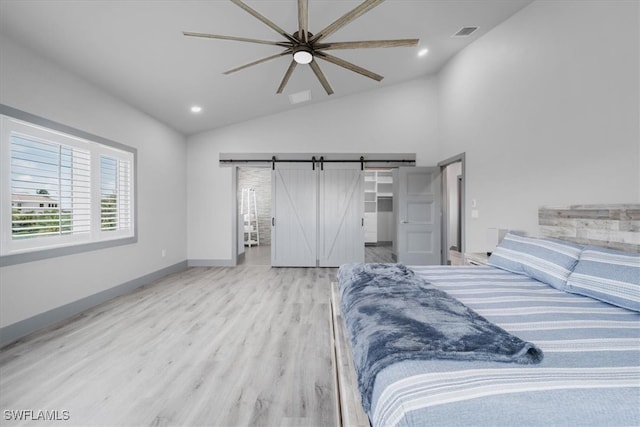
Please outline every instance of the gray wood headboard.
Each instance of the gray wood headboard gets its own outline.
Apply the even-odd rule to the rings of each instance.
[[[584,244],[594,245],[618,249],[630,252],[640,252],[640,204],[605,204],[601,205],[575,205],[563,207],[541,207],[538,212],[540,231],[543,236],[562,239]]]

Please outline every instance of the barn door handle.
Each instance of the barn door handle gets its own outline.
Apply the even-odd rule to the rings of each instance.
[[[361,218],[361,226],[364,226],[364,218]]]
[[[272,226],[275,226],[275,219],[276,218],[272,217]]]

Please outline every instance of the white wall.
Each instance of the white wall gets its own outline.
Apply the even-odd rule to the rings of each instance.
[[[186,144],[183,136],[43,58],[2,37],[0,41],[0,103],[124,144],[138,148],[138,243],[129,245],[0,268],[0,328],[105,290],[186,260]],[[166,249],[166,257],[161,257],[161,250]]]
[[[252,152],[257,153],[290,152],[308,153],[319,152],[353,153],[416,152],[418,165],[434,165],[440,160],[437,156],[437,110],[435,79],[424,78],[368,92],[321,103],[191,136],[188,140],[187,180],[188,196],[188,260],[231,260],[232,236],[232,217],[234,198],[232,191],[232,168],[218,166],[219,152]]]
[[[485,251],[485,230],[490,227],[518,229],[534,235],[538,233],[537,210],[540,205],[640,202],[639,3],[634,1],[539,1],[531,4],[473,43],[451,60],[439,75],[440,158],[466,152],[466,231],[467,251]],[[469,218],[472,199],[477,201],[478,219]]]

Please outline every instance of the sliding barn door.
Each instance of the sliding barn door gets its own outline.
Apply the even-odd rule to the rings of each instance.
[[[345,165],[338,165],[328,163],[319,173],[319,199],[318,212],[319,216],[318,253],[319,266],[326,267],[336,267],[349,262],[364,262],[364,241],[363,212],[364,208],[363,177],[359,164],[352,167]]]
[[[272,173],[272,244],[271,248],[272,266],[289,267],[315,267],[317,263],[317,170],[313,170],[309,164],[296,164],[278,163]]]

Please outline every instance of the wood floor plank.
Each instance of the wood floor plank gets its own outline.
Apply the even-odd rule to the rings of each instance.
[[[391,263],[395,262],[392,246],[388,244],[379,244],[381,245],[365,246],[365,262],[370,263]]]
[[[329,426],[335,424],[336,413],[330,342],[329,298],[331,281],[335,278],[336,269],[292,269],[263,266],[242,266],[233,268],[194,268],[168,277],[87,311],[64,323],[33,335],[0,351],[0,410],[67,410],[71,419],[63,425],[144,425],[155,426],[178,425],[243,426],[265,425],[282,426]],[[3,426],[28,424],[3,419]]]

